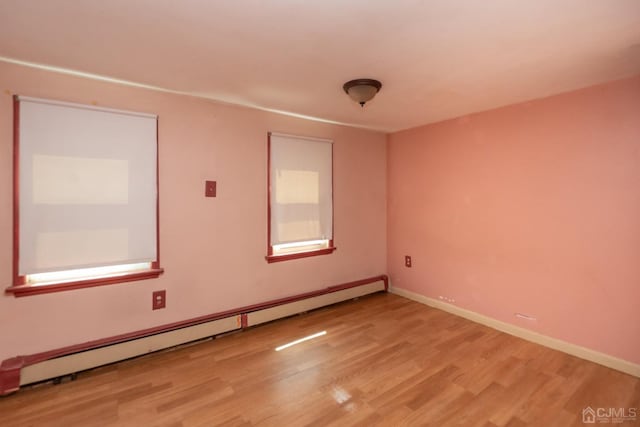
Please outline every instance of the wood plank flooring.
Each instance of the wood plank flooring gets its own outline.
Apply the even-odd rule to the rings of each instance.
[[[236,426],[477,426],[481,427],[562,426],[582,426],[582,408],[637,408],[639,418],[615,425],[625,426],[640,425],[640,379],[558,352],[391,294],[377,294],[197,344],[162,352],[77,374],[78,380],[57,385],[50,383],[24,388],[15,394],[0,399],[0,426]],[[277,346],[324,330],[327,334],[278,352],[274,351]]]

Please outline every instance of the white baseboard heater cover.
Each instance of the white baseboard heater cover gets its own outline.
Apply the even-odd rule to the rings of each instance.
[[[386,290],[386,276],[379,276],[369,282],[333,291],[330,287],[323,294],[294,300],[266,308],[252,311],[239,311],[226,317],[155,334],[78,352],[23,366],[20,371],[20,386],[60,377],[164,349],[247,327],[253,326],[373,293]]]
[[[385,290],[385,286],[383,281],[376,282],[321,295],[268,308],[248,313],[247,316],[247,326],[253,326],[289,316],[321,307],[333,304],[380,291]]]
[[[240,315],[229,317],[170,331],[128,341],[47,360],[33,365],[26,366],[21,370],[20,385],[28,384],[48,379],[59,377],[134,357],[227,332],[240,328]]]

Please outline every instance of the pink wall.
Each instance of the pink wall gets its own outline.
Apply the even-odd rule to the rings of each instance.
[[[384,134],[319,123],[243,108],[222,105],[199,99],[133,88],[0,63],[0,287],[11,285],[12,247],[12,94],[19,94],[147,112],[159,114],[161,261],[166,273],[158,279],[20,298],[5,294],[0,297],[0,360],[22,354],[29,354],[182,320],[386,273],[386,138]],[[335,254],[272,264],[266,263],[266,140],[268,130],[334,139]],[[151,311],[151,292],[159,289],[167,289],[167,309]],[[205,179],[218,180],[218,197],[213,199],[203,197]]]
[[[441,295],[453,299],[461,307],[640,364],[640,115],[640,77],[495,110],[393,134],[385,148],[385,135],[209,102],[204,100],[132,88],[0,63],[0,287],[11,283],[12,237],[12,94],[22,94],[155,113],[160,115],[161,255],[166,272],[160,279],[21,298],[0,296],[0,360],[20,354],[28,354],[128,332],[385,273],[388,265],[394,286],[435,298]],[[335,139],[335,231],[338,250],[331,255],[272,264],[266,264],[266,132],[270,130]],[[167,288],[168,304],[166,310],[150,311],[151,291]],[[206,199],[202,195],[204,179],[218,180],[218,198]],[[538,317],[534,323],[514,318],[515,311]],[[403,255],[413,255],[413,269],[403,267]]]
[[[441,296],[455,299],[456,305],[491,317],[640,364],[640,77],[629,79],[392,134],[388,143],[388,267],[393,286],[434,298]],[[516,312],[536,316],[537,323],[513,317]],[[407,254],[413,256],[413,268],[404,268],[402,258]]]

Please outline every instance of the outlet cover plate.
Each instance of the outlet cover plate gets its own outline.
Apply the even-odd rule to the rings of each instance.
[[[166,307],[166,290],[161,290],[159,291],[154,291],[152,294],[152,310],[162,309]]]

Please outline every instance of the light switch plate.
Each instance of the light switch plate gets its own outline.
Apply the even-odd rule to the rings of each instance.
[[[205,197],[216,197],[216,181],[206,181],[205,184]]]

